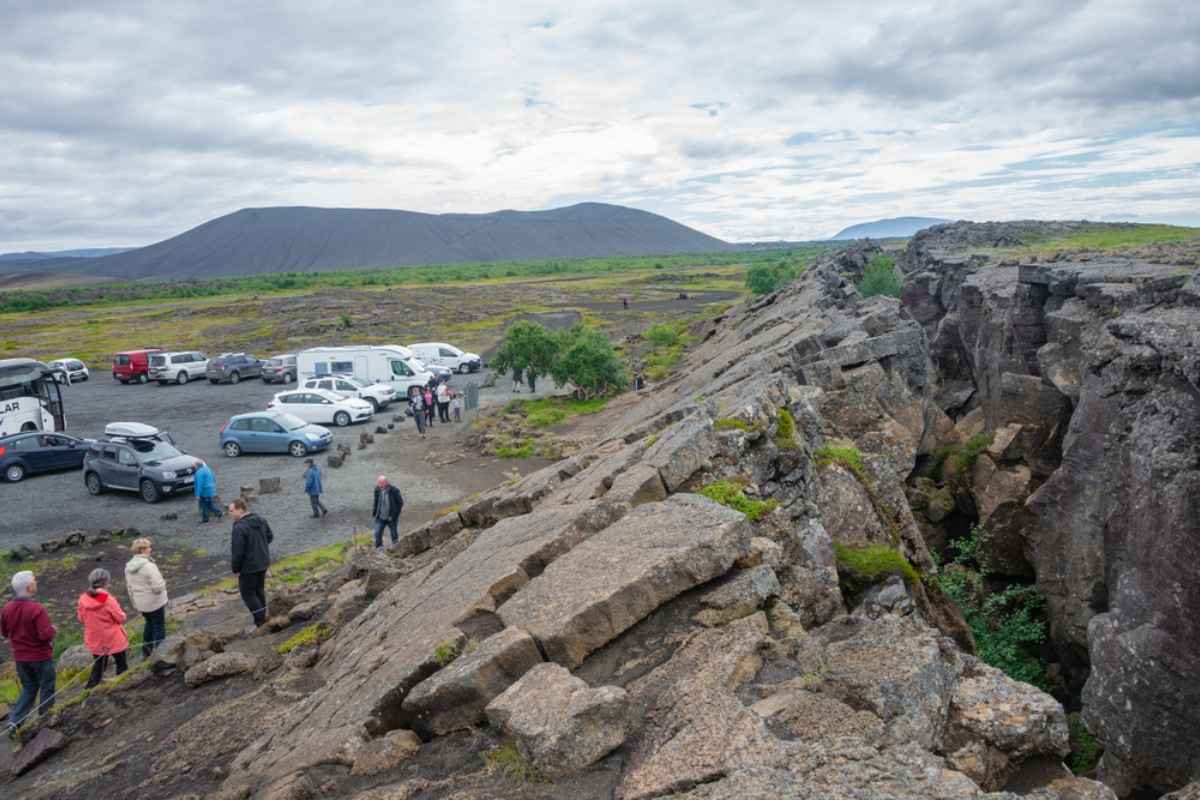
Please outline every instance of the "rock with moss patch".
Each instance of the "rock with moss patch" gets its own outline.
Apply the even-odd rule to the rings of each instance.
[[[212,681],[254,671],[258,663],[255,657],[246,653],[234,652],[225,652],[213,655],[205,660],[187,670],[184,676],[185,684],[191,689]]]

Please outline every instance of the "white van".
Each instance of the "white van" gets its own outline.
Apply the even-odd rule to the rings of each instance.
[[[359,346],[316,348],[305,350],[297,354],[297,381],[301,386],[309,379],[339,374],[351,375],[369,383],[387,383],[394,387],[398,396],[407,397],[410,387],[424,387],[433,377],[409,349],[396,345]]]
[[[451,344],[437,342],[412,344],[408,347],[423,363],[443,366],[462,374],[479,371],[482,365],[481,357],[477,354],[465,352]]]

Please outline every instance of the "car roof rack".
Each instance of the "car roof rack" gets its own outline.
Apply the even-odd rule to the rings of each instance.
[[[161,431],[152,426],[136,422],[114,422],[106,425],[103,432],[106,436],[130,439],[151,438],[161,435]]]

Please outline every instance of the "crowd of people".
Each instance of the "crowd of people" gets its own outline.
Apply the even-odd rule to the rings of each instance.
[[[451,388],[444,382],[434,378],[424,388],[412,390],[409,397],[409,411],[415,422],[420,436],[425,439],[427,428],[433,425],[436,421],[444,424],[462,421],[463,397],[461,392]]]

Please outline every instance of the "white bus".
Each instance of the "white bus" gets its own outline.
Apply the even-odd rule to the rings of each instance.
[[[63,370],[49,367],[44,363],[28,358],[0,359],[0,436],[35,430],[63,432],[66,426],[60,383],[67,380]]]
[[[347,374],[371,383],[388,383],[395,387],[397,395],[407,397],[411,387],[424,387],[433,376],[408,348],[396,345],[357,346],[312,348],[298,353],[296,368],[298,385],[309,379],[334,374]]]

